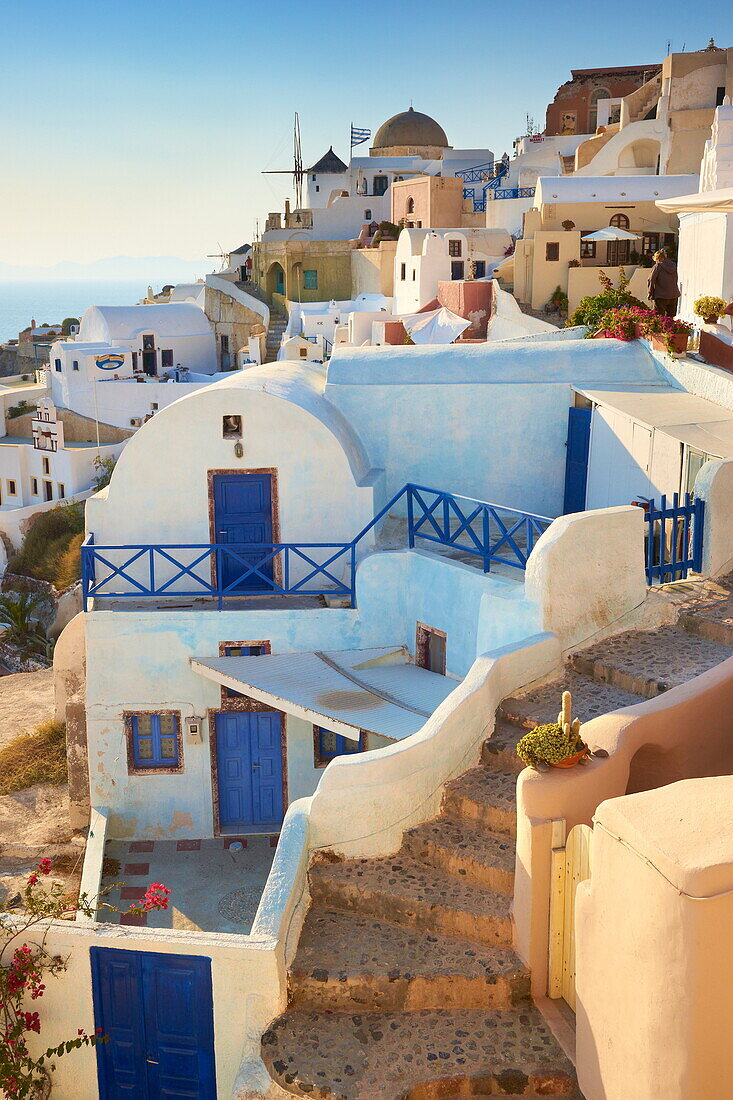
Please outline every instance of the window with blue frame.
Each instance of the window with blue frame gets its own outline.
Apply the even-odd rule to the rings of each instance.
[[[269,642],[262,642],[262,643],[238,645],[225,644],[220,647],[221,655],[237,657],[240,656],[256,656],[268,653],[270,652]],[[244,694],[228,687],[223,686],[222,691],[223,698],[242,698],[246,697]]]
[[[364,735],[362,731],[357,741],[319,726],[314,726],[314,754],[316,767],[324,767],[333,759],[342,755],[357,753],[364,750]]]
[[[130,743],[130,762],[135,770],[177,768],[181,761],[180,728],[180,716],[170,711],[160,713],[138,713],[129,716]]]
[[[309,290],[314,290],[318,288],[318,276],[316,270],[304,270],[303,275],[303,288]]]
[[[55,369],[57,372],[61,372],[62,368],[61,360],[57,357],[55,360]]]
[[[73,361],[72,362],[72,370],[75,371],[79,371],[79,362],[75,360]]]

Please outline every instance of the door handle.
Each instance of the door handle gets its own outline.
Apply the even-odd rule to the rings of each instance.
[[[251,766],[253,770],[259,768],[261,768],[261,765],[257,764],[252,764]]]
[[[159,1063],[158,1061],[148,1057],[146,1060],[149,1063],[158,1065]]]

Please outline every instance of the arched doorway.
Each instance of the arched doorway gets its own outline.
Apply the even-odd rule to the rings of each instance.
[[[590,99],[588,121],[588,133],[595,134],[597,127],[597,105],[599,100],[611,98],[611,92],[604,88],[598,88],[593,90]]]
[[[273,294],[285,295],[285,275],[283,267],[279,263],[275,262],[270,267],[267,274],[266,287],[268,297],[272,298]]]

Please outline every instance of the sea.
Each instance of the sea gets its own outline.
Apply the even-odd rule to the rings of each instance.
[[[30,324],[32,318],[39,324],[60,322],[69,317],[80,318],[85,309],[92,305],[133,305],[146,295],[148,283],[145,279],[127,280],[31,280],[0,281],[0,343],[19,337],[18,333]]]

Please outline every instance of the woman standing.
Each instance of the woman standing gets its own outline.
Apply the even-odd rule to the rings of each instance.
[[[648,298],[654,301],[655,308],[658,313],[671,318],[675,317],[677,302],[680,296],[676,264],[667,257],[666,250],[662,249],[654,253],[655,264],[651,271],[648,281]]]

